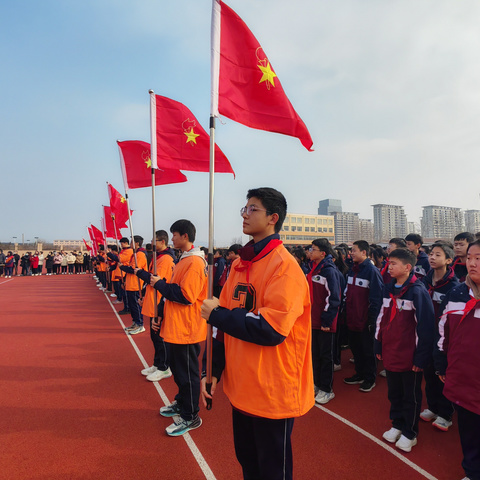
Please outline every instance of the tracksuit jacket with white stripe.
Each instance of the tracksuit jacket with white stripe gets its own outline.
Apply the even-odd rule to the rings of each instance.
[[[435,321],[433,305],[430,297],[424,285],[412,274],[404,284],[399,294],[395,295],[395,280],[385,286],[383,293],[383,304],[377,320],[375,336],[375,353],[382,355],[384,366],[386,370],[394,372],[402,372],[411,371],[414,365],[420,368],[425,368],[431,360],[434,338],[434,331]],[[393,302],[396,302],[396,312],[392,312]]]
[[[471,311],[464,316],[466,304],[470,301],[475,302],[472,290],[463,282],[447,294],[442,305],[443,313],[439,323],[439,338],[434,351],[434,363],[438,374],[446,376],[443,394],[452,402],[480,416],[480,300],[476,303]]]
[[[333,255],[327,255],[307,276],[311,290],[311,301],[312,299],[311,314],[312,328],[317,330],[323,327],[330,328],[330,332],[336,333],[337,324],[337,320],[341,303],[342,291],[341,274],[333,262]]]
[[[432,269],[427,273],[426,277],[420,279],[427,289],[433,302],[436,320],[438,321],[442,313],[440,308],[446,294],[452,289],[458,286],[459,282],[453,270],[450,266],[443,278],[434,285],[433,284],[433,278],[434,270]]]
[[[380,274],[379,270],[374,266],[368,257],[365,261],[360,264],[355,264],[348,273],[347,280],[347,286],[345,290],[345,301],[347,320],[347,326],[349,330],[360,332],[364,330],[369,326],[374,326],[382,304],[383,281]]]

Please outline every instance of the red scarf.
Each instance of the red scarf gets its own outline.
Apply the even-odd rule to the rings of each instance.
[[[392,322],[398,311],[397,303],[397,299],[401,298],[407,291],[410,287],[411,285],[417,281],[417,277],[413,274],[409,282],[405,285],[403,287],[400,292],[396,295],[393,295],[391,292],[389,295],[392,301],[392,305],[390,315],[389,326],[391,322]]]

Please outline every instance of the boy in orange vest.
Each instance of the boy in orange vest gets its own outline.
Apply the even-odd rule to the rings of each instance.
[[[202,307],[202,317],[218,329],[217,338],[213,343],[212,382],[211,395],[205,390],[206,380],[202,379],[202,400],[211,398],[223,370],[225,370],[224,390],[233,407],[233,427],[236,456],[242,467],[244,478],[279,479],[292,479],[293,469],[291,440],[294,418],[304,415],[314,404],[314,395],[311,342],[311,320],[310,297],[306,278],[298,263],[283,245],[278,234],[285,218],[287,205],[283,194],[271,188],[250,189],[247,195],[247,205],[240,210],[243,221],[243,233],[254,239],[239,251],[240,257],[234,263],[219,298],[205,300]]]

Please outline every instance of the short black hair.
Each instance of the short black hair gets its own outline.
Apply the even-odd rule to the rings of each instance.
[[[117,252],[118,250],[117,245],[113,244],[108,246],[110,247],[109,248],[113,251]]]
[[[173,223],[171,227],[170,226],[170,231],[172,234],[176,232],[182,236],[187,234],[189,242],[193,243],[195,241],[196,233],[196,229],[192,222],[188,220],[184,219],[180,219]]]
[[[292,255],[302,261],[304,261],[306,257],[306,254],[304,249],[300,247],[298,247],[293,250]]]
[[[312,241],[312,245],[314,245],[319,248],[320,251],[325,252],[326,255],[332,255],[332,257],[336,257],[335,256],[333,249],[328,239],[324,238],[320,238]]]
[[[158,241],[164,241],[167,246],[168,243],[168,238],[169,240],[168,233],[164,230],[157,230],[155,234],[157,242]]]
[[[134,242],[139,244],[139,247],[142,247],[143,241],[144,240],[142,236],[138,235],[134,235]]]
[[[458,234],[454,237],[454,241],[466,240],[469,244],[475,241],[475,235],[469,232],[463,232]]]
[[[469,250],[472,246],[476,246],[480,248],[480,239],[475,241],[471,243],[470,243],[467,249],[467,254]]]
[[[406,248],[406,242],[404,239],[397,237],[390,239],[389,243],[394,244],[398,247],[396,248]]]
[[[353,241],[353,245],[356,245],[360,251],[365,251],[367,256],[369,256],[370,252],[370,247],[367,241],[363,240],[358,240],[354,242]]]
[[[389,259],[394,258],[398,259],[404,264],[409,264],[412,266],[412,270],[414,269],[417,261],[417,259],[416,255],[412,252],[404,248],[399,248],[394,250],[389,254]]]
[[[232,252],[237,255],[239,251],[242,247],[242,245],[240,244],[233,244],[228,248],[227,253]]]
[[[99,244],[98,248],[100,249],[98,250],[104,251],[105,249],[103,244]]]
[[[120,239],[120,243],[125,243],[130,244],[130,240],[127,237],[123,237]]]
[[[266,215],[272,215],[276,213],[278,215],[278,219],[275,225],[275,232],[278,233],[281,229],[286,216],[287,208],[287,203],[283,194],[275,189],[268,187],[260,187],[262,188],[249,189],[246,198],[248,200],[254,197],[259,199],[266,210]]]
[[[415,245],[419,244],[422,245],[423,243],[423,238],[420,234],[410,233],[405,237],[405,241],[407,242],[410,241],[414,243]]]
[[[442,242],[435,242],[431,247],[430,252],[432,252],[434,248],[441,248],[444,253],[446,258],[449,259],[453,259],[455,256],[454,252],[450,245],[447,244]]]

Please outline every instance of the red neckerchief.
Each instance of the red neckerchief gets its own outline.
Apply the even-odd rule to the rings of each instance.
[[[447,271],[445,275],[436,283],[438,284],[433,285],[433,283],[428,287],[428,291],[431,297],[433,297],[433,292],[449,283],[453,279],[455,275],[453,270],[451,267],[447,267]],[[433,273],[432,275],[432,283],[433,281]]]
[[[466,263],[462,263],[460,257],[456,257],[456,259],[455,259],[453,264],[452,267],[454,269],[456,265],[466,266]]]
[[[470,299],[465,305],[465,307],[463,311],[464,312],[459,322],[459,326],[460,325],[469,313],[480,303],[480,299],[478,300],[471,296],[470,295]],[[459,313],[463,310],[455,310],[457,311],[452,311],[446,312],[445,316],[446,315]]]
[[[389,264],[389,260],[387,257],[387,259],[384,266],[381,271],[381,275],[383,279],[383,276],[388,269]]]
[[[409,282],[403,286],[400,292],[396,295],[393,295],[391,292],[389,295],[392,301],[392,306],[391,308],[389,324],[391,323],[396,315],[398,310],[397,303],[397,299],[403,296],[410,287],[411,285],[417,281],[417,277],[413,274]]]
[[[252,258],[252,252],[254,255],[253,242],[251,245],[247,245],[241,249],[241,253],[247,258],[240,258],[240,262],[235,266],[235,270],[241,272],[246,270],[246,281],[249,285],[249,272],[251,267],[254,262],[259,260],[268,254],[278,246],[283,244],[282,240],[276,239],[271,239],[267,244],[257,255]]]

